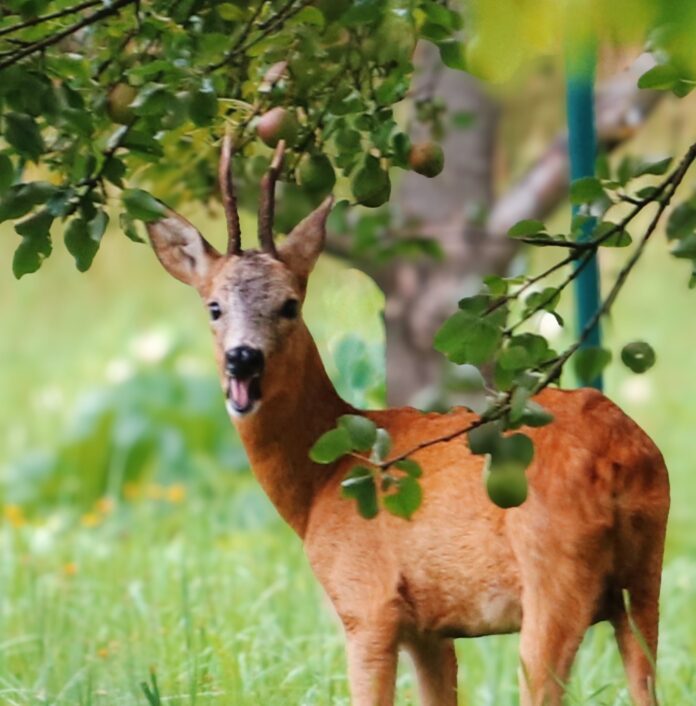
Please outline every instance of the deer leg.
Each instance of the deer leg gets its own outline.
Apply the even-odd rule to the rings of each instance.
[[[361,628],[347,633],[347,648],[348,670],[352,706],[393,706],[397,665],[398,645],[395,631],[374,626]]]
[[[457,663],[453,640],[438,638],[425,638],[409,642],[408,649],[411,655],[415,666],[418,679],[421,697],[421,706],[457,706]]]
[[[574,659],[583,637],[592,620],[596,603],[591,594],[583,596],[583,601],[571,601],[553,600],[540,594],[523,599],[523,621],[520,640],[520,703],[524,706],[558,706],[562,704],[567,682]]]
[[[656,656],[658,629],[658,611],[657,598],[646,600],[631,599],[630,614],[624,612],[612,621],[617,641],[628,681],[629,691],[635,706],[657,706],[657,698],[655,690],[655,672],[654,668]]]

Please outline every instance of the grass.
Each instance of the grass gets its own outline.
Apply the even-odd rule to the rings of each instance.
[[[231,480],[225,493],[211,492],[191,478],[183,490],[144,488],[142,497],[115,508],[104,502],[82,516],[63,506],[44,506],[39,517],[27,523],[20,508],[6,506],[0,530],[0,704],[18,705],[148,704],[140,684],[156,675],[164,704],[257,706],[348,704],[341,631],[307,566],[300,543],[278,519],[252,478],[245,474]],[[141,334],[164,329],[179,340],[194,364],[212,370],[209,335],[196,295],[166,277],[150,254],[112,233],[92,272],[80,277],[63,254],[54,256],[40,275],[13,283],[7,265],[0,275],[0,388],[4,394],[0,414],[0,462],[55,441],[79,392],[107,379],[131,356]],[[690,323],[695,294],[686,290],[687,267],[670,259],[657,242],[623,297],[607,333],[614,347],[638,337],[652,341],[658,350],[658,366],[641,379],[614,365],[608,374],[608,392],[657,440],[672,470],[673,498],[663,596],[659,689],[665,706],[688,704],[696,691],[696,485],[693,464],[696,453],[696,377],[690,374],[694,340]],[[325,261],[313,281],[306,313],[331,370],[331,343],[342,332],[353,331],[370,341],[381,341],[380,296],[363,276]],[[459,642],[461,703],[502,706],[516,704],[516,635]],[[623,675],[608,626],[592,628],[579,654],[569,703],[614,706],[628,703]],[[400,670],[399,705],[415,704],[414,684],[409,670]],[[14,244],[12,231],[1,232],[0,251],[6,263]],[[611,253],[603,262],[610,275],[620,261]]]

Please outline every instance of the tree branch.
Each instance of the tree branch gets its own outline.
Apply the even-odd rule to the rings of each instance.
[[[77,13],[85,9],[102,4],[102,0],[87,0],[75,6],[66,8],[46,15],[35,17],[13,25],[0,29],[0,37],[25,28],[35,26],[54,19]]]
[[[691,165],[696,161],[696,142],[690,147],[677,168],[659,187],[659,194],[650,201],[645,201],[641,207],[647,206],[650,202],[658,204],[658,209],[640,240],[635,250],[620,271],[609,293],[587,324],[576,341],[560,355],[531,391],[535,396],[557,379],[567,361],[581,347],[601,318],[609,313],[619,293],[631,272],[641,257],[649,240],[655,231],[668,205]],[[501,403],[475,421],[463,428],[419,443],[408,450],[376,464],[365,458],[360,458],[362,462],[375,466],[384,472],[396,463],[405,459],[422,449],[457,438],[484,424],[501,418],[510,411],[510,393],[507,394]],[[608,233],[593,242],[598,244],[607,238]]]
[[[139,0],[116,0],[113,4],[98,11],[84,18],[58,33],[45,38],[18,51],[9,58],[0,63],[0,70],[7,68],[27,57],[57,43],[76,32],[105,18],[119,13],[121,9],[129,5],[136,4]]]
[[[494,237],[506,236],[510,227],[519,221],[534,218],[542,218],[552,211],[566,197],[568,186],[568,166],[567,137],[561,134],[523,176],[499,197],[491,210],[486,226],[487,233]],[[597,98],[597,128],[599,145],[610,151],[633,136],[648,117],[663,95],[663,92],[639,90],[636,85],[638,77],[656,63],[650,55],[642,54],[628,70],[609,80],[599,88]]]

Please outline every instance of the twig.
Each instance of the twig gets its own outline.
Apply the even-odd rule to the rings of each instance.
[[[102,4],[102,0],[87,0],[78,5],[41,16],[35,17],[13,25],[0,29],[0,37],[25,28],[41,24],[45,22],[72,14],[75,14],[83,10],[93,6]]]
[[[582,331],[576,342],[560,355],[546,373],[532,389],[532,395],[536,395],[557,379],[565,364],[587,339],[601,317],[608,314],[630,273],[642,255],[648,242],[656,229],[673,196],[689,168],[696,159],[696,142],[690,147],[677,168],[658,188],[650,201],[658,204],[658,209],[632,255],[620,271],[609,293]],[[407,451],[379,463],[371,462],[367,457],[360,457],[361,462],[368,463],[384,471],[396,463],[405,459],[425,448],[455,439],[487,423],[501,418],[510,411],[510,393],[493,409],[465,427],[417,444]],[[642,202],[641,209],[647,204]]]
[[[504,335],[508,336],[533,316],[541,311],[561,292],[572,282],[576,279],[592,260],[594,256],[594,252],[588,252],[583,255],[579,264],[575,267],[571,273],[559,286],[555,288],[552,294],[548,296],[529,312],[511,326],[504,330]]]
[[[250,19],[240,37],[221,60],[210,65],[206,68],[206,72],[211,72],[221,68],[227,64],[239,55],[244,53],[250,48],[269,35],[286,21],[314,2],[316,0],[304,0],[297,6],[282,16],[280,12],[272,18],[273,21],[268,23],[255,37],[245,44],[244,42],[250,33],[251,29],[261,10],[264,4],[264,0],[261,0],[254,14]]]
[[[594,248],[593,243],[584,241],[585,242],[580,242],[564,240],[539,239],[525,236],[526,237],[518,237],[514,240],[521,242],[541,247],[555,247],[578,251],[586,251]]]
[[[113,4],[98,11],[86,17],[62,31],[56,34],[45,38],[17,52],[6,60],[0,63],[0,70],[7,68],[27,57],[59,42],[72,34],[105,18],[116,14],[123,8],[132,4],[136,4],[139,0],[116,0]]]

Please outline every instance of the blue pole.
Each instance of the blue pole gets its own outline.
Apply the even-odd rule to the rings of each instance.
[[[570,166],[570,176],[572,180],[595,175],[596,141],[594,100],[595,49],[589,42],[581,46],[576,45],[567,53],[567,109],[568,143]],[[583,330],[600,306],[600,281],[597,261],[594,257],[575,280],[576,318],[577,333]],[[582,347],[592,347],[601,345],[601,331],[598,323],[593,328]],[[594,222],[587,222],[583,228],[581,238],[589,238],[594,226]],[[600,376],[590,384],[597,389],[602,389],[602,378]],[[573,216],[577,211],[578,207],[573,207]]]

